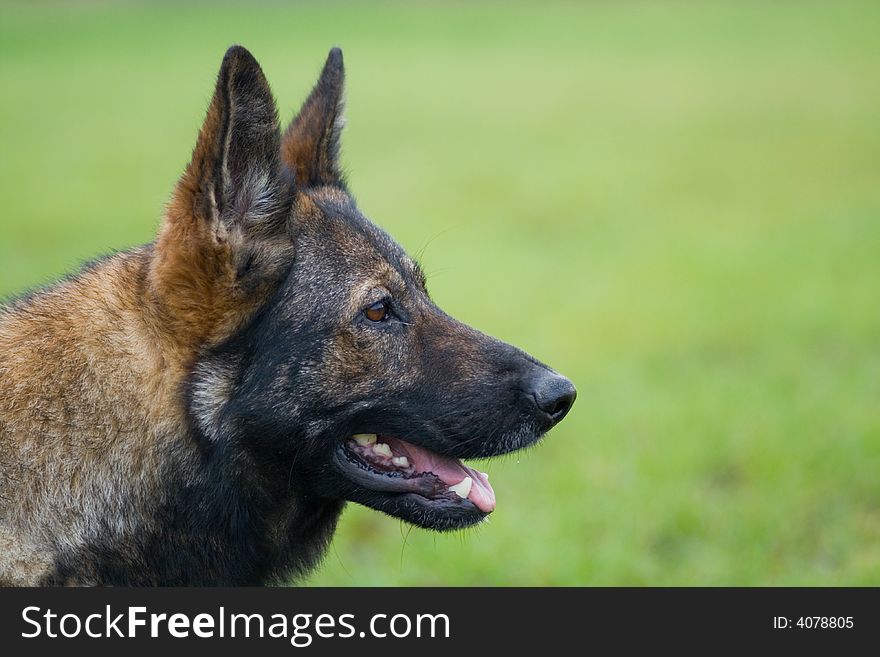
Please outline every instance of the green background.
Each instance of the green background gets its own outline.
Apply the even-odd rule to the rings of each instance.
[[[309,90],[331,45],[344,47],[349,78],[344,160],[360,208],[422,258],[434,297],[451,314],[527,350],[575,380],[580,396],[568,419],[537,449],[488,463],[499,508],[484,527],[450,536],[432,534],[350,505],[323,567],[307,581],[314,584],[692,585],[880,584],[880,37],[880,5],[866,2],[509,4],[463,3],[374,5],[54,4],[0,5],[0,295],[48,282],[92,255],[151,240],[174,181],[189,158],[225,47],[242,42],[261,60],[287,121]]]

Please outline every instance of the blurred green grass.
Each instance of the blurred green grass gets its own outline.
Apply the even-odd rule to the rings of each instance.
[[[362,209],[423,259],[435,299],[451,313],[536,355],[576,380],[580,398],[568,419],[536,450],[488,464],[500,505],[488,525],[459,535],[433,535],[352,505],[313,584],[726,585],[880,585],[880,270],[880,5],[869,3],[635,3],[511,5],[507,4],[257,5],[2,5],[0,17],[0,295],[45,282],[97,253],[150,240],[173,182],[188,159],[224,49],[235,41],[253,49],[273,85],[285,121],[311,87],[329,46],[345,49],[350,84],[344,159]]]

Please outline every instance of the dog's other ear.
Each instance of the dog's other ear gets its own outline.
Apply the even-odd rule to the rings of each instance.
[[[339,139],[343,124],[344,69],[342,51],[334,47],[329,54],[319,80],[297,115],[286,130],[282,142],[282,154],[285,164],[295,173],[296,185],[301,186],[335,185],[344,188],[344,180],[338,165]]]
[[[284,219],[285,204],[289,207],[291,195],[289,174],[285,174],[279,158],[280,138],[275,102],[267,81],[256,59],[242,46],[233,46],[226,53],[222,63],[213,97],[189,165],[178,185],[176,199],[191,207],[194,217],[213,223],[218,237],[235,224],[279,221]]]

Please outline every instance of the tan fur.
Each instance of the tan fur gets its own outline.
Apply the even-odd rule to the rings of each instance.
[[[243,238],[241,232],[194,216],[199,191],[194,184],[202,156],[198,149],[169,206],[154,248],[147,247],[107,259],[84,273],[24,301],[0,315],[0,493],[0,583],[34,584],[44,575],[59,544],[82,545],[100,532],[102,523],[123,535],[133,511],[155,501],[159,459],[185,417],[181,386],[200,349],[232,335],[264,301],[272,282],[271,278],[254,287],[243,288],[235,275],[236,248]],[[263,248],[279,261],[289,257],[292,244],[287,238],[276,244],[268,240]],[[218,119],[211,110],[203,134]]]
[[[0,582],[33,583],[48,565],[51,548],[59,539],[84,542],[98,531],[97,521],[116,523],[123,534],[132,507],[143,506],[158,484],[154,480],[165,436],[174,435],[174,427],[185,421],[181,385],[201,346],[221,341],[235,330],[262,301],[261,294],[244,298],[233,281],[230,248],[198,234],[198,224],[171,206],[153,253],[146,249],[113,257],[86,273],[34,297],[0,317],[0,461]],[[121,491],[131,491],[145,499],[117,499]]]
[[[0,393],[0,535],[17,536],[18,558],[0,558],[0,580],[13,582],[44,565],[58,541],[81,542],[95,530],[99,519],[91,514],[104,500],[117,509],[121,500],[106,499],[115,494],[113,482],[123,477],[149,477],[155,454],[155,445],[143,443],[144,426],[163,422],[153,416],[159,405],[144,406],[143,400],[169,400],[184,365],[170,361],[161,350],[159,335],[139,291],[145,286],[129,284],[141,277],[147,254],[140,252],[111,259],[96,269],[33,298],[0,319],[0,377],[5,384]],[[20,567],[23,560],[32,563],[31,569]]]

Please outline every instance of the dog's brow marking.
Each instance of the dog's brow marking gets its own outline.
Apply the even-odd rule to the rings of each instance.
[[[401,287],[405,287],[405,280],[401,275],[394,267],[389,265],[388,268],[388,278],[397,286]]]
[[[361,304],[365,296],[369,294],[371,290],[381,290],[390,295],[389,284],[389,279],[393,276],[382,276],[380,275],[367,279],[355,287],[350,298],[352,303],[357,306]],[[393,268],[388,268],[393,271]]]

